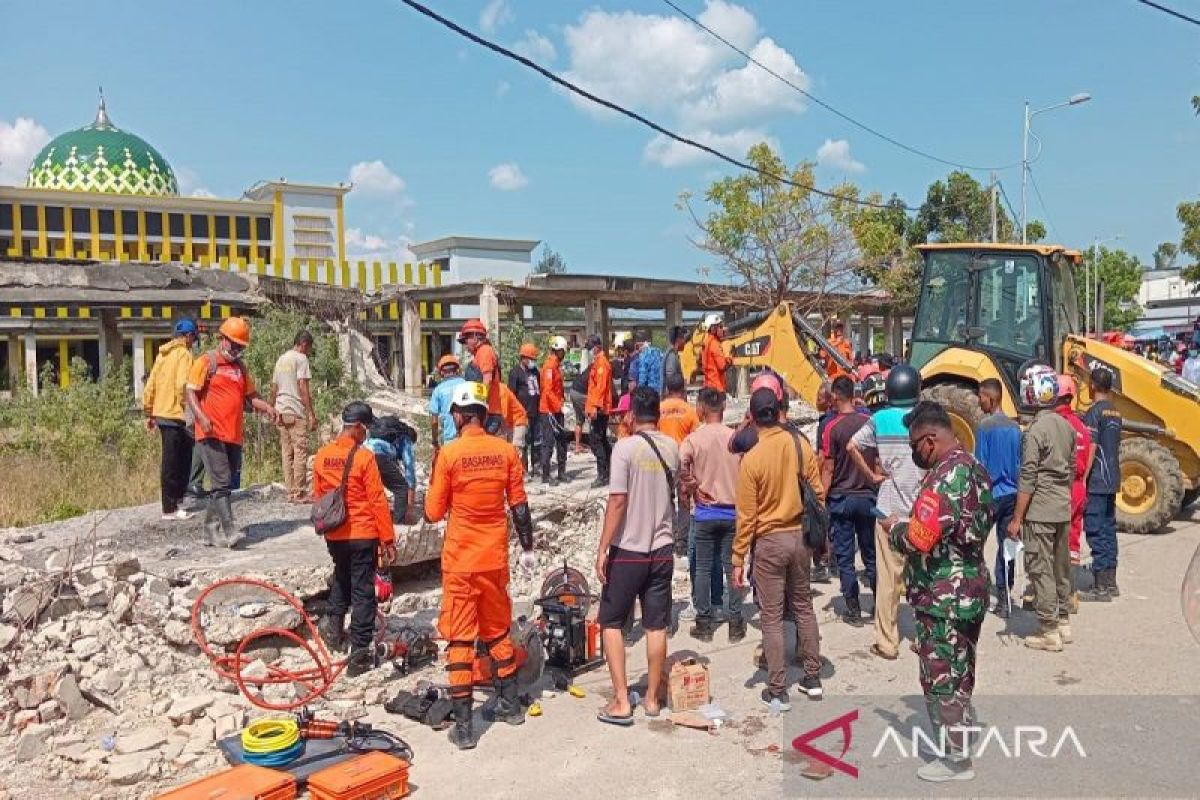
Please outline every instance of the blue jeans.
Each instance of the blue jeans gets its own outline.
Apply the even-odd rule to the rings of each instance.
[[[1104,569],[1117,569],[1118,547],[1116,534],[1115,495],[1088,493],[1084,516],[1084,524],[1087,540],[1092,556],[1092,568],[1094,572]]]
[[[696,576],[693,585],[693,594],[697,618],[711,617],[714,606],[721,607],[723,593],[722,576],[732,576],[732,544],[737,529],[734,520],[694,521],[691,538],[694,546]],[[730,580],[728,611],[733,618],[741,614],[742,592],[733,588]]]
[[[692,603],[699,616],[701,602],[697,599],[699,595],[697,577],[698,566],[697,537],[697,524],[693,517],[688,536],[688,559],[689,577],[692,590]],[[709,607],[722,607],[724,600],[724,583],[721,560],[711,558],[710,573],[710,598]],[[731,549],[732,543],[732,537],[729,544]]]
[[[994,579],[998,598],[1003,599],[1014,586],[1015,575],[1009,572],[1004,557],[1004,544],[1007,537],[1007,528],[1013,516],[1017,494],[1016,492],[994,499],[993,510],[997,548]]]
[[[840,581],[841,594],[847,600],[858,600],[859,588],[855,567],[855,550],[860,551],[869,584],[874,593],[876,581],[875,544],[874,540],[875,518],[873,512],[875,497],[868,495],[838,495],[831,498],[829,508],[834,550]]]

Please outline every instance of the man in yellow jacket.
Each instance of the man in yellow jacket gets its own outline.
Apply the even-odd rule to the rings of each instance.
[[[198,339],[198,330],[195,321],[183,318],[174,327],[174,338],[161,346],[146,383],[143,395],[143,405],[147,430],[152,431],[157,428],[161,436],[162,447],[160,474],[162,513],[164,520],[187,519],[192,515],[178,506],[187,489],[193,450],[193,437],[187,429],[184,394],[188,376],[193,362],[192,350]]]

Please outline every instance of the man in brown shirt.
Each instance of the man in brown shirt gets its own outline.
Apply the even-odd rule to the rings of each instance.
[[[823,695],[819,674],[819,631],[813,607],[810,580],[811,552],[805,544],[802,530],[803,504],[798,480],[801,475],[823,501],[825,494],[814,452],[804,436],[794,435],[779,424],[779,400],[770,388],[760,388],[751,395],[750,410],[758,435],[757,445],[742,458],[736,491],[737,532],[733,546],[733,586],[744,587],[743,569],[747,555],[753,544],[755,585],[760,609],[764,653],[767,661],[768,685],[760,696],[765,705],[777,702],[781,710],[789,710],[782,622],[786,596],[797,623],[804,674],[800,687],[812,700]]]
[[[714,574],[729,586],[732,572],[732,546],[736,528],[735,502],[740,459],[728,450],[733,431],[722,423],[726,402],[724,394],[706,386],[699,392],[698,403],[705,423],[685,438],[680,451],[683,495],[693,503],[695,567],[692,590],[697,619],[689,634],[701,641],[711,641],[716,625],[713,613],[713,590]],[[745,638],[746,623],[741,614],[742,591],[731,586],[728,596],[729,640],[733,644]]]
[[[1040,625],[1039,634],[1024,639],[1026,647],[1061,652],[1064,643],[1072,641],[1067,607],[1073,590],[1069,548],[1069,530],[1071,515],[1071,488],[1075,466],[1075,431],[1065,419],[1054,411],[1057,397],[1057,375],[1050,367],[1035,364],[1029,367],[1021,379],[1022,399],[1026,405],[1039,407],[1035,420],[1024,433],[1016,505],[1007,532],[1009,538],[1024,540],[1026,570],[1033,586],[1035,611]]]

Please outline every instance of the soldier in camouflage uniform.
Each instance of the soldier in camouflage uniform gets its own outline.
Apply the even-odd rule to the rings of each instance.
[[[956,734],[952,728],[971,724],[971,697],[974,686],[976,648],[988,602],[989,578],[983,548],[992,522],[991,483],[985,470],[960,444],[953,434],[949,417],[939,404],[921,401],[906,418],[914,463],[928,471],[919,489],[910,520],[892,525],[888,534],[892,548],[906,557],[905,576],[908,600],[914,611],[921,684],[935,734],[946,733],[947,757],[919,768],[918,777],[931,781],[970,780],[974,775],[961,732]]]

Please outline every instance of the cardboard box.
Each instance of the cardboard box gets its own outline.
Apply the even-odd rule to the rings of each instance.
[[[669,673],[669,705],[673,712],[695,710],[709,702],[710,696],[708,667],[693,658],[686,658],[672,664]]]

